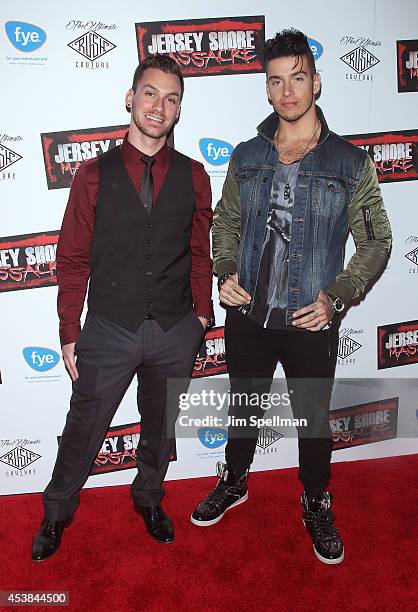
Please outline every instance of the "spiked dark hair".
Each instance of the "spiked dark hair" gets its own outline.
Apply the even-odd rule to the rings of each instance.
[[[277,33],[273,38],[266,40],[264,49],[265,65],[266,70],[268,62],[276,58],[294,56],[301,59],[306,54],[309,68],[313,76],[316,72],[315,61],[306,36],[300,31],[292,28],[290,29],[285,29]]]
[[[163,72],[176,75],[179,79],[181,88],[180,99],[183,97],[184,87],[184,79],[181,70],[175,61],[170,56],[162,54],[155,54],[147,57],[140,63],[136,69],[133,77],[132,88],[135,93],[135,91],[138,83],[146,69],[151,68],[163,71]]]

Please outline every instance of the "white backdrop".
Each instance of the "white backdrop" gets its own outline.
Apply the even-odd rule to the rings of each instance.
[[[0,5],[0,59],[3,89],[1,101],[0,142],[21,157],[4,170],[4,149],[0,177],[0,256],[3,249],[2,270],[12,264],[6,253],[8,237],[59,230],[68,197],[68,188],[48,190],[40,134],[128,124],[123,100],[138,61],[134,23],[264,15],[266,39],[284,27],[296,26],[321,45],[324,51],[316,63],[323,82],[320,103],[332,131],[350,135],[418,129],[417,112],[418,93],[397,93],[396,40],[418,39],[418,5],[416,0],[365,0],[282,3],[259,0],[256,10],[249,0],[203,3],[185,1],[175,6],[166,0],[143,3],[127,0],[115,2],[73,0],[69,5],[46,0],[38,3],[21,0],[18,7],[9,0]],[[41,373],[29,366],[23,354],[24,347],[42,347],[59,353],[56,286],[0,292],[0,494],[42,491],[50,476],[69,401],[71,386],[61,359],[55,367]],[[417,363],[386,369],[377,369],[377,327],[417,320],[418,294],[416,290],[418,264],[404,256],[416,247],[418,232],[417,206],[418,184],[416,179],[382,184],[383,195],[393,229],[394,245],[388,268],[364,301],[349,310],[341,330],[356,351],[339,359],[337,376],[344,378],[405,378],[413,381],[418,371]],[[175,148],[203,163],[211,177],[214,203],[219,199],[227,165],[213,166],[203,158],[199,148],[200,138],[219,139],[232,145],[255,136],[255,127],[271,110],[265,95],[265,76],[261,73],[186,78],[181,120],[175,131]],[[399,418],[409,435],[335,452],[335,461],[418,452],[416,404],[400,395]],[[197,438],[177,440],[177,461],[171,462],[168,479],[214,474],[214,462],[223,455],[224,446],[208,449]],[[116,46],[101,58],[105,67],[81,68],[83,57],[67,45],[85,32],[84,25],[90,20],[114,27],[97,31]],[[283,438],[267,447],[259,446],[253,469],[269,469],[297,465],[296,440]],[[48,39],[39,49],[30,53],[14,48],[6,35],[5,24],[11,21],[29,22],[45,31]],[[358,46],[363,46],[380,61],[366,72],[358,73],[339,58]],[[137,422],[136,389],[132,384],[113,421],[114,426]],[[135,472],[127,470],[91,476],[86,486],[104,486],[131,481]],[[381,398],[368,391],[361,400],[347,401],[341,393],[336,408]],[[216,306],[217,325],[223,325],[224,311]],[[354,251],[350,241],[347,256]],[[199,388],[197,379],[191,385]]]

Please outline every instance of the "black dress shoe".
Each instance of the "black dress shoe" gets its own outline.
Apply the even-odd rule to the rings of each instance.
[[[162,509],[160,505],[157,506],[143,507],[134,504],[135,510],[143,517],[148,533],[157,541],[163,543],[171,543],[174,539],[174,532],[173,525],[171,521]]]
[[[32,547],[32,561],[41,561],[45,560],[55,553],[59,547],[64,529],[71,524],[73,518],[61,521],[53,521],[44,519],[39,530],[34,539]]]

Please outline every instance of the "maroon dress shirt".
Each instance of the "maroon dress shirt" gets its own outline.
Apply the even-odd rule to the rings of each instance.
[[[99,178],[97,157],[84,162],[78,170],[74,178],[64,216],[57,249],[58,309],[61,345],[76,342],[81,329],[80,322],[90,274],[90,249],[95,221],[95,212]],[[201,163],[191,159],[192,167],[192,177],[196,203],[192,226],[191,243],[192,260],[191,283],[194,310],[197,315],[211,317],[213,312],[211,299],[212,279],[212,263],[210,257],[210,244],[209,235],[212,219],[210,180]],[[143,154],[126,139],[121,146],[122,157],[133,184],[139,195],[140,186],[146,165],[140,160]],[[170,149],[166,143],[156,154],[152,170],[154,185],[154,203],[165,179],[169,167]]]

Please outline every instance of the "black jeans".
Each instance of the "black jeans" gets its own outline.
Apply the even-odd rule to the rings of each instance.
[[[287,381],[294,418],[308,420],[308,428],[298,428],[299,460],[299,476],[308,495],[318,495],[325,489],[329,480],[332,442],[329,420],[329,410],[336,365],[338,342],[338,327],[334,326],[319,332],[265,329],[234,308],[228,308],[225,326],[225,339],[228,371],[230,377],[231,393],[268,393],[278,361],[282,364]],[[231,470],[246,471],[253,461],[258,435],[258,426],[242,428],[237,425],[229,427],[229,438],[226,448],[226,462]],[[246,406],[239,402],[231,402],[228,415],[245,419],[249,423],[248,414],[259,417],[268,417],[264,410]]]

